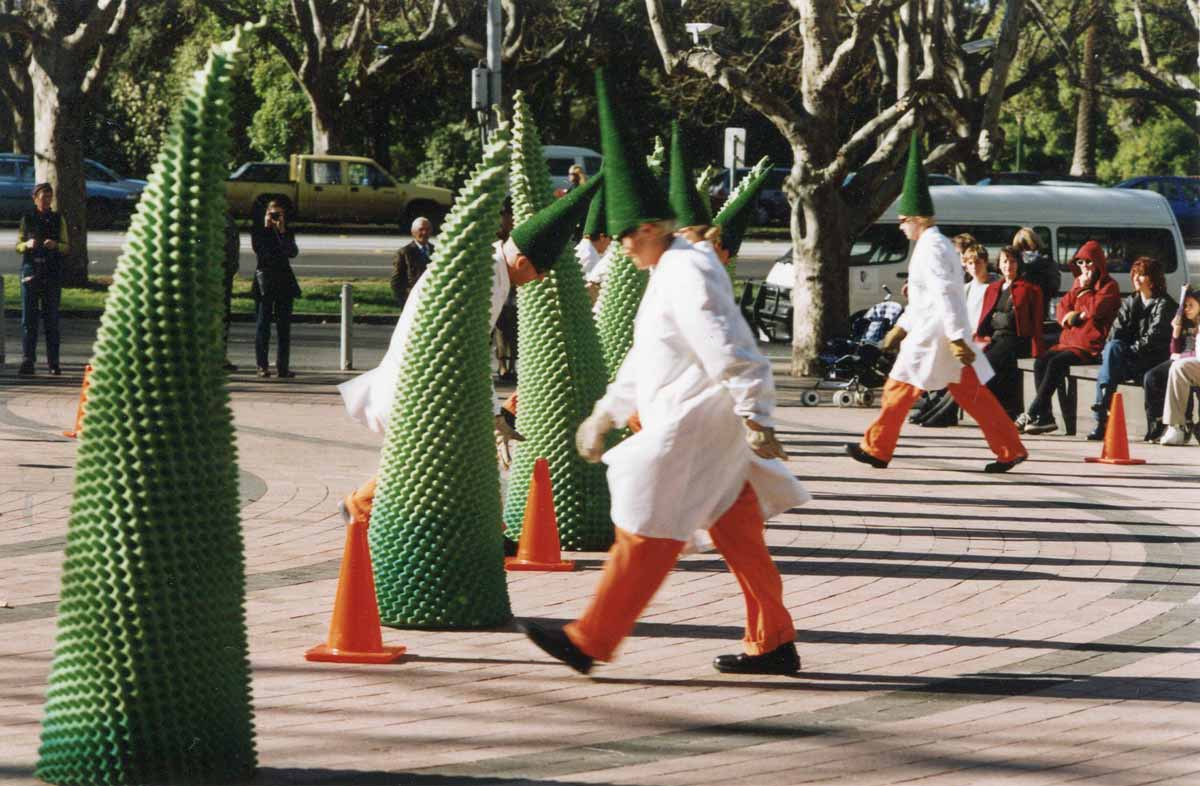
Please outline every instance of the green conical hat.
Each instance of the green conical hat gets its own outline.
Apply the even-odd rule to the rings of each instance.
[[[250,780],[256,765],[245,615],[245,572],[234,430],[221,343],[222,243],[225,206],[224,183],[230,157],[232,82],[246,27],[216,48],[182,94],[130,227],[94,345],[87,410],[75,465],[74,495],[67,527],[55,650],[48,683],[36,777],[53,784],[232,784]]]
[[[544,272],[552,268],[562,254],[588,209],[594,194],[598,192],[605,175],[601,172],[539,211],[512,231],[511,237],[515,245],[528,257],[539,272]]]
[[[706,208],[700,195],[696,190],[691,170],[686,157],[683,136],[677,121],[672,121],[669,196],[669,203],[676,216],[678,226],[686,227],[712,224],[711,212]]]
[[[897,206],[897,214],[901,216],[922,216],[931,217],[935,215],[933,202],[929,189],[927,176],[923,163],[923,154],[919,132],[914,132],[911,140],[902,193]]]
[[[742,180],[731,193],[725,204],[711,223],[721,227],[721,244],[729,253],[731,257],[736,257],[738,252],[751,216],[751,210],[747,209],[758,194],[770,173],[770,161],[765,156]]]
[[[615,239],[644,223],[674,218],[674,213],[659,183],[646,166],[644,157],[635,150],[629,133],[619,122],[609,96],[603,69],[596,69],[596,86],[602,149],[607,174],[605,187],[608,234]]]
[[[596,192],[591,201],[585,224],[584,235],[589,237],[601,234],[607,234],[605,199],[605,189],[601,188]]]

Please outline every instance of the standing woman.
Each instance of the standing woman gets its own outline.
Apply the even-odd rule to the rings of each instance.
[[[62,286],[62,258],[69,251],[66,225],[59,213],[51,209],[54,193],[51,184],[44,182],[36,185],[32,194],[34,209],[22,215],[18,229],[16,251],[22,255],[20,282],[22,309],[21,323],[23,359],[17,374],[21,376],[35,375],[36,348],[39,318],[44,324],[48,369],[51,375],[61,375],[60,362],[59,306]]]
[[[301,292],[289,260],[299,254],[294,234],[286,225],[285,206],[274,199],[268,205],[261,225],[256,226],[252,232],[252,246],[258,260],[251,292],[256,302],[256,361],[258,377],[269,378],[269,349],[272,319],[277,323],[278,341],[276,366],[278,377],[291,378],[295,376],[289,365],[290,343],[290,324],[294,300]]]
[[[1041,288],[1023,279],[1024,257],[1014,246],[1006,246],[999,252],[998,263],[1001,279],[990,284],[984,292],[981,313],[977,322],[975,340],[984,345],[984,352],[996,375],[986,384],[1011,418],[1015,419],[1021,410],[1021,377],[1017,362],[1019,358],[1037,357],[1045,350],[1042,332],[1044,309]]]

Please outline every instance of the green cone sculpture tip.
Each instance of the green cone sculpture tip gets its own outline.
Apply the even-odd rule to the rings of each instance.
[[[595,73],[597,97],[597,108],[606,176],[606,209],[610,236],[616,239],[645,223],[671,219],[675,217],[665,193],[658,180],[646,166],[644,157],[638,155],[630,132],[621,124],[615,107],[610,100],[603,70],[598,68]]]
[[[898,216],[920,216],[931,217],[936,214],[929,188],[927,175],[923,161],[923,153],[919,130],[915,130],[911,137],[902,193],[896,207]]]
[[[546,278],[526,284],[518,290],[518,315],[520,398],[516,428],[526,439],[518,444],[510,473],[504,517],[507,538],[518,540],[535,460],[542,456],[549,463],[562,548],[570,550],[606,550],[614,538],[604,466],[583,462],[574,448],[574,432],[606,389],[607,373],[580,265],[575,262],[573,248],[564,248],[562,258]],[[514,137],[511,178],[515,223],[522,224],[552,201],[549,174],[537,129],[521,92],[514,94],[513,120]],[[604,185],[610,169],[605,165]]]
[[[512,617],[503,564],[499,478],[493,434],[489,347],[491,295],[494,277],[493,249],[505,192],[509,150],[507,125],[502,125],[484,151],[483,159],[462,188],[440,234],[441,241],[426,272],[425,295],[418,307],[397,384],[397,391],[382,452],[377,491],[368,536],[372,556],[381,622],[399,627],[476,628],[506,624]]]
[[[601,192],[604,176],[602,171],[582,185],[575,188],[562,197],[553,201],[512,230],[511,235],[513,242],[530,261],[539,272],[545,272],[553,268],[572,239],[587,211],[595,194]]]
[[[651,153],[646,156],[646,163],[652,174],[657,178],[664,178],[666,167],[666,150],[661,136],[656,135],[654,147]]]
[[[240,783],[252,777],[256,766],[245,615],[244,551],[239,518],[238,469],[220,337],[224,187],[230,152],[230,77],[239,57],[248,26],[212,52],[183,95],[131,224],[94,346],[86,425],[78,448],[74,496],[67,533],[56,646],[48,686],[36,777],[54,784]]]
[[[729,252],[731,259],[736,258],[752,213],[749,207],[765,182],[770,173],[771,163],[765,156],[755,166],[734,188],[722,209],[713,220],[714,224],[721,227],[721,244]]]
[[[722,176],[722,170],[709,163],[696,177],[695,187],[703,203],[705,210],[712,215],[711,193],[711,189]]]
[[[682,131],[677,121],[672,121],[671,155],[670,162],[669,197],[671,207],[675,214],[677,227],[706,226],[712,224],[712,216],[702,200],[694,185],[691,168],[687,159]]]
[[[638,269],[618,245],[614,251],[607,278],[601,290],[596,320],[608,375],[608,382],[614,381],[618,371],[633,343],[633,331],[635,318],[649,280],[649,271]]]
[[[588,211],[583,233],[587,237],[592,237],[607,233],[604,189],[600,188],[593,196]]]

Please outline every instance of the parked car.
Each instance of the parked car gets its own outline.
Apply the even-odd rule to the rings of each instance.
[[[1191,177],[1171,176],[1142,176],[1129,179],[1117,184],[1114,188],[1123,188],[1152,191],[1161,194],[1168,202],[1176,218],[1185,241],[1189,245],[1200,244],[1200,179]]]
[[[570,168],[575,165],[581,166],[588,178],[599,172],[602,164],[602,155],[592,149],[572,146],[546,145],[543,149],[543,154],[548,166],[553,190],[557,195],[569,185],[568,175]]]
[[[409,183],[399,183],[370,158],[335,155],[292,155],[289,162],[251,162],[234,171],[226,181],[226,194],[229,206],[236,217],[258,220],[271,200],[280,200],[293,220],[334,223],[397,223],[405,232],[417,216],[428,217],[437,228],[452,205],[452,192],[447,189]]]
[[[976,185],[983,186],[1014,185],[1051,185],[1055,186],[1070,185],[1098,185],[1093,177],[1076,175],[1043,173],[1027,171],[1015,171],[1013,172],[995,172],[988,176],[977,181]]]
[[[120,178],[95,161],[85,160],[87,222],[90,229],[107,229],[120,222],[127,221],[141,195],[140,181],[130,181]],[[32,157],[24,154],[0,153],[0,220],[14,221],[32,207],[31,194],[35,178],[35,169]]]

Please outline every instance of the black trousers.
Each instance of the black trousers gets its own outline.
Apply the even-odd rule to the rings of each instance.
[[[1053,396],[1059,385],[1067,378],[1071,365],[1095,365],[1096,361],[1081,358],[1070,350],[1061,349],[1049,351],[1039,356],[1035,361],[1034,370],[1036,394],[1027,411],[1030,416],[1039,420],[1045,420],[1052,416],[1051,405]]]
[[[272,320],[276,322],[278,339],[276,367],[280,371],[289,371],[290,347],[290,324],[293,307],[293,298],[275,298],[261,297],[256,304],[256,364],[258,368],[269,368],[269,350]]]
[[[1002,333],[993,337],[992,341],[984,348],[984,354],[996,374],[986,385],[1000,403],[1009,417],[1014,419],[1022,412],[1023,396],[1021,373],[1017,362],[1020,357],[1028,357],[1030,350],[1030,339],[1011,333]]]

